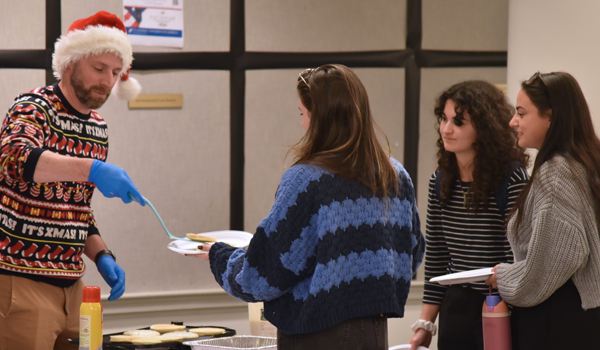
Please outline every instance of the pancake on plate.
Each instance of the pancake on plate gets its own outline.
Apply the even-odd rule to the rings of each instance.
[[[206,242],[217,242],[217,239],[213,237],[197,234],[191,233],[187,233],[186,236],[188,238],[195,241]]]

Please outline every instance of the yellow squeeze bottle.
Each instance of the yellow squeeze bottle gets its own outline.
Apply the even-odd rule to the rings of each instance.
[[[86,286],[83,290],[83,294],[82,303],[80,309],[79,350],[102,350],[103,339],[102,318],[102,307],[100,303],[100,288],[96,286]]]

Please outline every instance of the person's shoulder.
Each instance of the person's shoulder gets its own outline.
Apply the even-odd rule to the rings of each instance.
[[[411,181],[410,176],[406,170],[401,162],[396,159],[392,157],[389,157],[390,161],[392,165],[398,176],[402,179],[407,179]]]
[[[510,174],[508,174],[509,178],[509,182],[508,180],[509,185],[518,184],[526,184],[529,179],[529,174],[525,166],[519,163],[519,164],[515,166]]]
[[[307,181],[317,180],[324,175],[331,175],[330,172],[323,168],[315,165],[309,164],[296,164],[286,169],[281,179],[281,183],[295,183]]]
[[[45,114],[55,109],[52,96],[55,96],[52,91],[47,90],[52,86],[48,86],[46,87],[39,87],[29,91],[20,94],[14,99],[12,104],[9,109],[9,113],[16,112],[21,113],[29,111],[33,109]]]
[[[284,171],[284,175],[292,176],[301,175],[317,175],[319,176],[330,173],[325,169],[316,165],[310,164],[295,164]]]
[[[574,191],[578,188],[588,183],[587,178],[587,173],[585,167],[577,161],[567,156],[561,155],[555,155],[540,166],[536,181],[534,182],[544,190],[552,192],[561,192],[565,191],[569,192]]]
[[[583,165],[573,159],[560,154],[557,154],[545,162],[541,165],[539,171],[540,177],[549,178],[571,177],[577,174],[581,173],[585,174],[585,169]]]

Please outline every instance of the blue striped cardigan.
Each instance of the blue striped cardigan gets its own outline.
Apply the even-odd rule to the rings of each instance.
[[[295,165],[288,169],[281,179],[274,204],[269,214],[259,225],[247,250],[234,248],[222,243],[215,243],[209,253],[211,269],[218,283],[232,296],[248,302],[265,301],[265,318],[286,334],[310,333],[330,327],[352,318],[382,314],[388,317],[402,317],[412,278],[423,259],[425,245],[415,200],[415,191],[409,175],[398,161],[391,159],[398,175],[399,195],[391,192],[388,199],[375,196],[369,189],[357,182],[340,177],[314,165]]]

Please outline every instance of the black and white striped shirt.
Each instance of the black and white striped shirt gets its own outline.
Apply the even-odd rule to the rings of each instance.
[[[498,264],[513,261],[513,255],[506,234],[504,218],[498,207],[494,193],[490,194],[487,210],[480,209],[477,213],[469,212],[464,205],[464,195],[461,186],[465,186],[464,192],[471,183],[461,183],[457,179],[452,189],[450,200],[445,206],[441,206],[439,199],[435,192],[436,173],[430,178],[426,230],[425,287],[423,303],[440,304],[444,297],[447,286],[428,281],[432,278],[447,274],[482,268],[493,267]],[[510,211],[520,192],[529,179],[525,167],[518,167],[512,172],[507,189],[507,205],[505,213]],[[485,295],[489,294],[489,287],[482,282],[467,283],[472,288]]]

